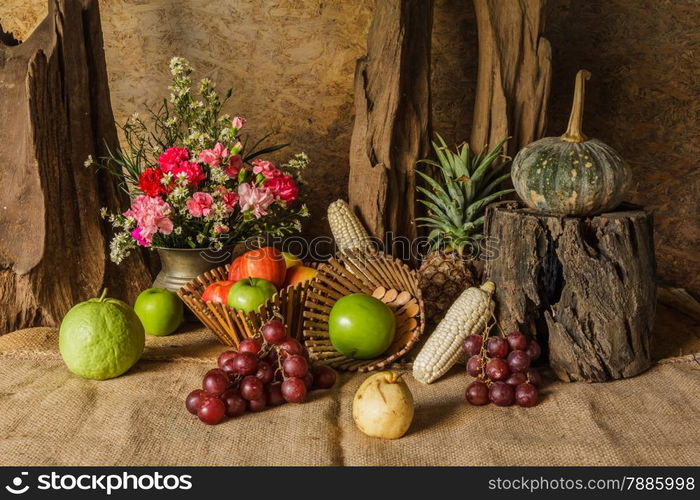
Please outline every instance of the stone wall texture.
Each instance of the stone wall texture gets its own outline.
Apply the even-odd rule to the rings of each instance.
[[[113,109],[120,122],[167,93],[167,61],[175,54],[189,59],[197,71],[196,77],[208,76],[217,82],[220,89],[234,88],[228,111],[247,117],[252,138],[273,131],[275,141],[293,143],[289,151],[304,150],[314,161],[305,181],[313,214],[304,233],[310,236],[328,233],[324,207],[335,198],[346,196],[349,142],[352,126],[352,84],[355,60],[364,54],[374,0],[100,0]],[[567,122],[574,76],[579,67],[592,71],[593,79],[588,84],[584,131],[618,149],[633,167],[636,182],[630,199],[655,213],[657,255],[660,279],[700,294],[700,171],[697,160],[700,156],[700,66],[696,63],[700,48],[700,4],[695,0],[612,0],[605,2],[549,0],[545,33],[553,48],[553,75],[548,134],[562,134]],[[435,0],[433,43],[433,127],[454,144],[469,137],[478,51],[474,13],[469,0]],[[0,5],[0,25],[20,40],[26,38],[45,14],[47,0],[4,0]]]

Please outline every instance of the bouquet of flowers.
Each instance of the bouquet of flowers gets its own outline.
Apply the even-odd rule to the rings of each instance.
[[[308,215],[306,206],[299,201],[300,173],[308,165],[308,157],[303,153],[295,155],[279,167],[262,157],[282,148],[287,144],[261,147],[267,136],[248,148],[240,133],[246,120],[221,113],[223,105],[231,97],[231,89],[221,99],[209,79],[200,80],[198,91],[199,99],[192,93],[191,68],[184,59],[176,57],[169,62],[172,75],[171,96],[156,110],[150,110],[146,121],[134,114],[122,127],[127,147],[109,153],[98,162],[89,157],[85,165],[93,165],[108,171],[119,179],[119,186],[131,197],[131,207],[123,213],[111,214],[103,207],[101,215],[110,221],[116,232],[110,246],[110,258],[118,264],[136,247],[209,248],[220,250],[224,245],[269,235],[283,236],[301,230],[300,218]]]

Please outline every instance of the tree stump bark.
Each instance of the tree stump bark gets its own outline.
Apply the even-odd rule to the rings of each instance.
[[[376,5],[368,39],[368,51],[366,56],[358,60],[355,75],[355,121],[351,140],[349,184],[349,201],[370,233],[382,241],[389,231],[396,237],[407,237],[411,241],[416,238],[415,213],[415,166],[417,161],[428,155],[430,131],[430,55],[433,0],[379,0]],[[392,254],[394,249],[386,248]]]
[[[512,156],[524,146],[542,137],[544,133],[547,102],[549,96],[551,75],[551,48],[548,40],[543,37],[545,0],[474,0],[478,31],[479,52],[476,94],[470,146],[476,151],[481,151],[488,143],[492,146],[505,137],[511,137],[507,146],[507,153]]]
[[[500,326],[506,332],[516,329],[537,337],[548,347],[550,365],[559,378],[565,381],[581,381],[598,382],[634,376],[647,369],[651,365],[650,340],[655,311],[655,265],[652,215],[644,210],[632,207],[623,207],[618,211],[585,218],[541,214],[522,208],[516,202],[503,202],[489,206],[486,215],[487,258],[485,271],[488,278],[496,283],[497,317]]]
[[[98,216],[101,207],[119,211],[128,202],[119,192],[114,179],[83,166],[88,154],[96,158],[106,155],[106,147],[117,148],[118,142],[110,101],[97,0],[49,0],[48,16],[23,44],[0,42],[0,178],[2,186],[0,193],[0,334],[24,327],[58,324],[64,314],[74,303],[97,295],[102,286],[110,286],[113,295],[129,301],[150,282],[150,274],[141,255],[135,255],[118,268],[108,261],[108,229]]]

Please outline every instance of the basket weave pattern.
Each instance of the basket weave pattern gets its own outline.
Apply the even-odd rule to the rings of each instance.
[[[311,358],[338,369],[365,372],[383,368],[396,361],[408,352],[416,343],[424,328],[424,308],[416,274],[406,265],[398,260],[380,253],[368,253],[353,252],[342,254],[337,258],[319,266],[317,275],[310,285],[305,302],[303,331],[304,341]],[[328,319],[331,309],[337,300],[350,293],[362,293],[374,296],[388,305],[393,311],[396,317],[396,331],[393,343],[381,357],[370,360],[361,360],[349,358],[336,350],[330,342],[328,330]]]
[[[237,348],[240,342],[246,338],[255,336],[260,329],[262,325],[278,313],[284,317],[288,332],[291,337],[301,341],[302,337],[303,320],[302,311],[309,285],[309,281],[282,289],[260,307],[259,311],[247,313],[231,309],[228,305],[202,301],[201,297],[205,289],[212,283],[228,279],[228,271],[230,266],[226,265],[204,273],[188,283],[178,291],[178,295],[203,324],[213,332],[223,344]]]

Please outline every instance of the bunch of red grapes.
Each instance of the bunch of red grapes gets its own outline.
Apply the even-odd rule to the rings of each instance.
[[[271,319],[261,329],[263,341],[253,338],[244,339],[238,346],[238,351],[224,351],[218,358],[218,368],[209,370],[204,377],[201,389],[194,390],[186,397],[186,407],[189,412],[196,415],[202,422],[212,425],[220,423],[226,417],[237,417],[247,412],[259,412],[268,407],[277,406],[287,403],[303,403],[311,389],[329,389],[335,384],[336,374],[332,368],[322,365],[311,367],[302,344],[288,336],[283,322],[278,319]]]
[[[541,356],[541,348],[534,339],[529,339],[519,331],[514,331],[505,337],[493,336],[470,335],[465,340],[462,347],[469,358],[466,367],[468,374],[477,378],[467,387],[465,396],[468,402],[474,405],[485,405],[491,402],[499,406],[509,406],[515,403],[522,407],[532,407],[538,403],[538,388],[543,381],[537,370],[529,365]]]

